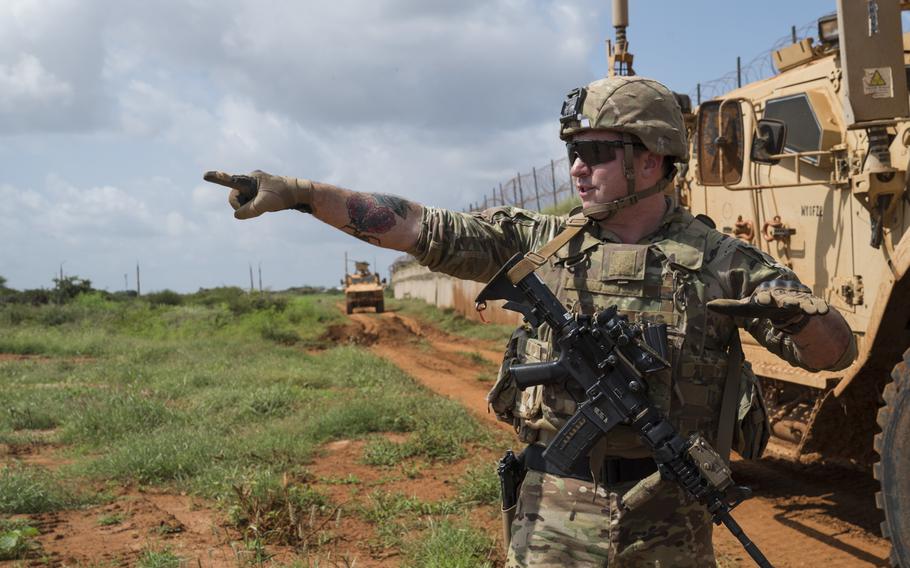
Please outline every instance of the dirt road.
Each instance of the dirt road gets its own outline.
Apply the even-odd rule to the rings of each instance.
[[[845,567],[888,566],[889,543],[879,536],[879,524],[882,519],[873,502],[877,484],[869,474],[818,465],[804,466],[767,458],[757,462],[736,461],[733,465],[736,482],[752,487],[755,497],[736,508],[735,517],[753,541],[757,543],[776,567]],[[450,336],[398,313],[354,313],[344,332],[351,341],[367,345],[375,353],[388,359],[438,393],[461,402],[492,427],[507,428],[486,411],[485,398],[491,383],[479,379],[477,365],[466,364],[466,360],[484,359],[491,364],[498,363],[503,346]],[[725,527],[715,531],[715,545],[721,566],[734,567],[754,565]]]

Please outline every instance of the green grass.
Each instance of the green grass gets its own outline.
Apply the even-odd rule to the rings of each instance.
[[[404,560],[401,566],[419,568],[493,568],[492,557],[493,542],[491,538],[472,527],[466,521],[454,522],[448,519],[437,521],[431,520],[422,538],[410,541],[404,548]]]
[[[459,502],[467,504],[492,504],[500,502],[500,483],[495,464],[485,463],[468,468],[458,481],[458,491],[457,498]]]
[[[155,547],[143,550],[136,564],[137,568],[179,568],[182,563],[182,559],[166,547],[160,548]]]
[[[101,495],[92,495],[76,490],[71,481],[45,469],[17,464],[12,464],[0,470],[0,513],[9,514],[32,514],[77,507],[103,500]]]
[[[433,515],[451,515],[460,511],[460,504],[454,501],[427,502],[400,492],[391,492],[383,490],[376,490],[369,495],[365,504],[358,507],[358,514],[376,527],[378,540],[377,545],[383,548],[400,547],[406,544],[420,529],[424,518]]]
[[[58,422],[51,411],[45,407],[37,405],[34,400],[31,401],[23,401],[7,407],[7,414],[4,418],[4,422],[14,431],[23,430],[50,430],[58,426]]]
[[[99,526],[113,526],[118,525],[123,523],[126,517],[123,513],[115,513],[113,514],[100,516],[97,520]]]
[[[253,296],[231,289],[222,289],[190,295],[158,294],[146,299],[108,300],[99,294],[82,295],[70,304],[37,306],[0,304],[0,352],[37,355],[26,360],[0,360],[0,443],[59,444],[69,463],[53,471],[16,463],[0,468],[0,514],[31,514],[81,507],[105,501],[108,496],[78,491],[76,487],[154,486],[211,498],[230,515],[245,540],[260,548],[276,542],[306,547],[314,542],[295,542],[288,529],[301,511],[330,516],[337,506],[306,475],[306,466],[320,457],[324,443],[339,439],[367,438],[363,460],[380,467],[400,466],[399,476],[416,477],[428,463],[459,461],[473,448],[500,442],[458,403],[435,396],[392,364],[357,346],[334,347],[321,338],[329,326],[345,319],[336,307],[338,296]],[[429,529],[442,538],[457,528],[427,529],[426,518],[447,518],[488,500],[488,480],[483,473],[466,473],[458,499],[428,504],[397,494],[376,493],[360,514],[379,524],[383,542],[393,546],[409,546],[409,536]],[[500,339],[511,331],[478,325],[450,314],[437,318],[423,307],[421,313],[454,333]],[[146,549],[138,565],[150,567],[179,565],[182,561],[167,549]],[[98,516],[98,525],[109,526],[123,522],[123,515]],[[360,484],[346,472],[339,472],[336,484]],[[405,434],[395,443],[380,434],[391,432]],[[479,354],[467,351],[465,356],[479,362]],[[329,538],[317,530],[309,539]],[[308,347],[326,348],[314,355]]]

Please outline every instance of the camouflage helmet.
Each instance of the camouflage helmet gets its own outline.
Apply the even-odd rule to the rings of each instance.
[[[579,88],[569,92],[563,105],[560,121],[560,138],[565,141],[577,133],[592,130],[608,130],[627,133],[638,137],[647,149],[657,154],[676,157],[682,163],[688,159],[688,149],[685,126],[681,110],[675,95],[664,85],[654,80],[637,76],[616,76],[595,81],[584,88]]]

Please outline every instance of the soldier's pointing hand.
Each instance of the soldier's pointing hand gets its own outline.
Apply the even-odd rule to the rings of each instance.
[[[248,219],[256,217],[263,213],[294,209],[307,213],[311,212],[313,183],[309,180],[271,175],[260,170],[256,170],[247,175],[233,175],[218,171],[209,171],[204,174],[204,180],[231,188],[228,200],[234,211],[235,219]]]

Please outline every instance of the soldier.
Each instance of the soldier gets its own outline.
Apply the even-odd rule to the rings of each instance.
[[[505,206],[471,214],[428,207],[386,194],[359,193],[309,180],[273,176],[259,171],[244,177],[211,172],[205,178],[234,188],[229,199],[238,219],[248,219],[270,211],[296,208],[369,243],[410,253],[426,267],[464,279],[487,281],[513,254],[533,251],[538,274],[573,311],[586,313],[615,304],[629,319],[668,324],[672,367],[649,378],[649,395],[684,435],[700,431],[725,458],[732,447],[745,458],[759,458],[770,433],[758,383],[742,356],[737,327],[747,330],[758,342],[793,365],[812,371],[845,369],[857,356],[853,335],[842,316],[798,281],[794,273],[748,243],[715,231],[709,218],[694,218],[665,195],[664,191],[688,155],[683,116],[672,92],[658,82],[640,77],[613,77],[572,91],[563,105],[560,126],[582,207],[568,216],[552,216]],[[511,531],[507,566],[714,566],[711,519],[702,506],[688,500],[676,485],[664,484],[656,496],[631,512],[619,507],[621,496],[657,468],[645,448],[630,430],[617,427],[600,441],[585,462],[570,472],[557,471],[542,458],[542,450],[575,409],[575,400],[564,387],[552,384],[519,391],[503,369],[488,399],[499,418],[513,424],[521,440],[529,444],[522,455],[527,471],[520,489]],[[515,333],[506,355],[524,363],[554,359],[547,328]],[[259,183],[252,199],[252,179]]]

